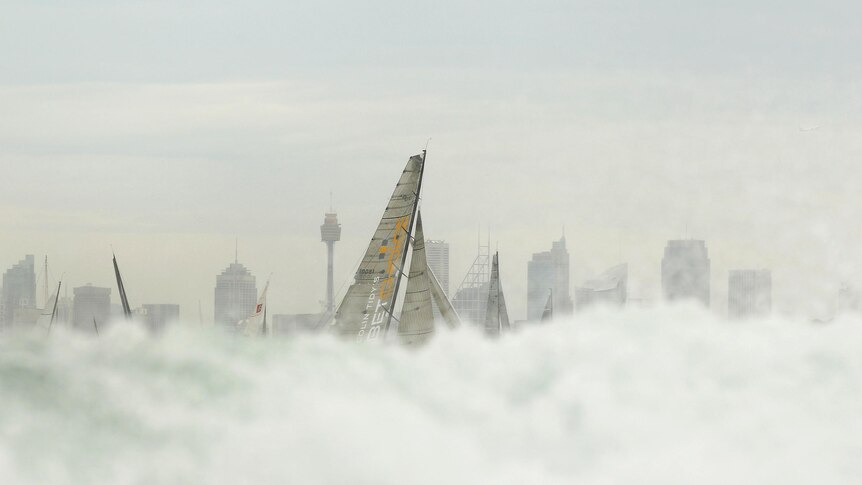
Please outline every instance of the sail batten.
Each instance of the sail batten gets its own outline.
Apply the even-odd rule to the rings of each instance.
[[[354,284],[350,286],[335,315],[335,331],[344,336],[354,338],[358,341],[377,340],[386,335],[390,325],[405,264],[417,211],[425,158],[423,153],[410,158],[399,180],[356,273]]]

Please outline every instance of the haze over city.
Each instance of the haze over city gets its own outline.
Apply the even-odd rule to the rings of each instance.
[[[17,485],[449,483],[699,483],[857,484],[862,476],[862,391],[862,205],[859,193],[862,120],[860,3],[783,1],[371,1],[39,1],[9,0],[0,15],[0,450],[0,483]],[[479,282],[457,294],[483,244]],[[327,302],[329,261],[333,298]]]
[[[5,182],[0,201],[5,242],[0,261],[7,268],[24,254],[47,255],[72,285],[111,283],[110,244],[125,264],[132,300],[179,302],[185,316],[196,317],[198,299],[210,310],[214,277],[233,259],[234,239],[239,238],[240,260],[261,280],[273,272],[271,305],[279,312],[317,312],[324,287],[325,252],[316,234],[331,191],[345,231],[336,251],[336,288],[348,282],[401,164],[431,139],[423,203],[428,236],[452,244],[452,281],[462,278],[474,256],[477,229],[505,254],[502,264],[514,316],[525,314],[526,261],[566,230],[572,259],[573,285],[618,262],[629,261],[633,295],[659,298],[659,264],[665,240],[686,237],[707,240],[712,258],[714,300],[722,301],[727,269],[764,266],[773,269],[777,311],[827,315],[841,281],[859,278],[859,205],[851,183],[860,149],[857,70],[839,51],[858,49],[858,33],[846,20],[856,4],[824,6],[799,3],[780,10],[744,3],[732,6],[621,3],[605,6],[497,3],[490,5],[376,3],[368,8],[339,3],[317,8],[266,2],[250,7],[88,2],[76,5],[18,2],[8,6],[0,31],[6,67],[0,74],[0,140]]]

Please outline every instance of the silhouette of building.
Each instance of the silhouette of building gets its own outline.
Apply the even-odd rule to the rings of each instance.
[[[728,294],[728,317],[735,319],[769,315],[771,311],[772,299],[772,283],[771,272],[765,268],[758,270],[733,270],[729,271]]]
[[[425,240],[426,257],[428,266],[436,277],[447,296],[449,295],[449,266],[450,262],[449,249],[449,244],[441,240]],[[434,318],[437,319],[440,315],[439,310],[436,305],[432,306]]]
[[[6,271],[3,276],[2,297],[2,311],[0,311],[0,324],[4,327],[10,327],[19,320],[18,316],[23,312],[32,313],[36,308],[36,288],[35,261],[33,255],[27,255],[23,259]]]
[[[334,314],[334,283],[333,279],[334,257],[334,243],[340,240],[341,230],[341,226],[338,222],[336,213],[330,208],[330,212],[325,214],[324,224],[320,226],[321,236],[321,241],[327,244],[327,282],[325,306],[325,311],[330,314]]]
[[[625,263],[611,268],[596,278],[588,281],[582,286],[575,289],[576,306],[577,310],[581,311],[595,304],[601,304],[620,307],[625,306],[627,299],[627,289],[628,267]]]
[[[111,289],[107,288],[95,287],[88,283],[86,286],[74,288],[73,291],[74,296],[73,305],[73,317],[72,322],[74,327],[80,329],[88,331],[95,331],[96,326],[100,329],[107,325],[111,318],[111,302],[110,297]]]
[[[540,321],[551,290],[553,290],[556,315],[570,314],[574,310],[570,292],[569,273],[570,275],[569,254],[566,248],[566,240],[564,235],[560,240],[552,243],[551,250],[532,254],[532,260],[528,262],[527,307],[527,321]]]
[[[256,304],[257,297],[256,278],[241,264],[236,261],[229,265],[221,274],[216,277],[216,285],[214,291],[214,322],[234,329],[236,324],[252,314]]]
[[[669,301],[690,300],[700,301],[705,306],[710,306],[710,261],[704,240],[669,240],[665,249],[661,267],[662,279],[662,287],[664,298]]]
[[[160,332],[169,324],[179,320],[180,307],[176,304],[143,304],[141,310],[141,316],[148,329],[153,332]]]
[[[452,304],[462,321],[479,325],[483,325],[488,301],[490,274],[490,234],[486,245],[478,241],[477,255],[463,280],[452,298]]]
[[[450,252],[449,244],[441,240],[426,240],[425,245],[427,263],[437,278],[444,292],[448,295],[450,289],[449,285],[450,281],[449,276]]]

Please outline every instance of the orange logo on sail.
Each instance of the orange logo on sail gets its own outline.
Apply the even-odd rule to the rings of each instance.
[[[381,259],[388,256],[385,277],[382,281],[380,292],[380,300],[390,299],[391,293],[394,289],[397,274],[400,270],[399,266],[404,247],[405,236],[409,234],[409,228],[410,216],[404,216],[396,220],[394,231],[393,241],[384,241],[380,249],[380,253]]]

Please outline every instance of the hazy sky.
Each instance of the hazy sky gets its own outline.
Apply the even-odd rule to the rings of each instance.
[[[426,235],[452,244],[452,291],[473,259],[479,224],[501,253],[503,283],[514,318],[525,316],[527,260],[566,230],[572,261],[573,285],[620,261],[629,261],[633,296],[657,298],[661,255],[666,240],[686,235],[707,240],[712,260],[713,305],[724,312],[728,268],[772,267],[777,309],[827,314],[840,280],[858,280],[862,269],[862,210],[858,187],[862,152],[859,77],[862,66],[862,5],[856,2],[633,2],[311,2],[43,2],[4,1],[0,32],[0,265],[6,268],[28,253],[50,256],[55,277],[63,271],[70,287],[88,283],[114,287],[109,244],[119,256],[132,304],[178,302],[185,317],[196,320],[199,299],[211,319],[214,278],[233,259],[234,237],[240,238],[240,259],[261,280],[273,272],[270,302],[273,313],[317,311],[324,292],[325,251],[318,230],[332,190],[344,233],[336,251],[336,288],[347,285],[405,162],[432,137],[422,198]]]

